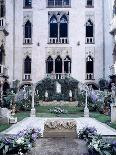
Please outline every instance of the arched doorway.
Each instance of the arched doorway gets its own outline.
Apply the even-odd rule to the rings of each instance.
[[[58,56],[55,60],[55,73],[62,73],[62,60],[60,56]]]

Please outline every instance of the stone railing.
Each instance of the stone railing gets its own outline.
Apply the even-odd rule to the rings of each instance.
[[[61,73],[52,73],[50,74],[46,74],[46,77],[53,79],[65,79],[66,77],[70,77],[70,73],[63,73],[65,74]]]
[[[49,8],[54,7],[59,7],[57,8],[66,7],[71,7],[71,0],[68,1],[70,2],[65,2],[64,0],[57,2],[54,0],[52,2],[48,0],[47,0],[48,2],[47,3],[47,7],[51,7]]]
[[[49,38],[48,42],[52,44],[68,44],[68,38],[66,37],[60,37],[59,39],[57,38]]]
[[[86,73],[86,80],[94,80],[94,74],[92,73]]]
[[[4,18],[0,18],[0,29],[3,29],[5,26],[5,19]]]
[[[5,66],[0,64],[0,75],[3,76],[8,76],[8,68]]]
[[[24,38],[24,44],[32,44],[32,38]]]
[[[94,37],[86,37],[86,41],[84,41],[88,44],[93,44],[94,42]]]
[[[110,29],[110,33],[114,33],[115,30],[116,32],[116,15],[115,15],[112,20],[111,23]]]
[[[29,81],[33,78],[31,78],[31,74],[24,74],[23,80],[25,80]]]

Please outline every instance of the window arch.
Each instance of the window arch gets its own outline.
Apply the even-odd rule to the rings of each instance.
[[[57,38],[58,36],[58,28],[57,17],[56,19],[55,15],[53,15],[50,20],[50,37],[53,38]]]
[[[1,44],[0,51],[0,64],[4,64],[5,56],[4,46],[2,45]]]
[[[25,25],[25,38],[31,38],[32,36],[32,25],[30,21],[28,20]]]
[[[71,73],[71,60],[69,56],[66,56],[65,60],[64,58],[64,73]]]
[[[86,59],[86,73],[93,73],[94,71],[94,62],[93,58],[89,55]]]
[[[47,59],[46,64],[46,73],[52,73],[53,71],[53,60],[51,56],[50,55]]]
[[[31,7],[32,5],[32,0],[24,0],[24,7]]]
[[[28,56],[27,56],[24,61],[24,73],[27,74],[31,74],[31,58]]]
[[[55,73],[62,73],[62,58],[60,56],[57,56],[56,60],[55,58]]]
[[[93,22],[89,19],[86,23],[86,37],[93,37]]]
[[[68,21],[66,16],[64,14],[60,19],[60,37],[68,37]]]

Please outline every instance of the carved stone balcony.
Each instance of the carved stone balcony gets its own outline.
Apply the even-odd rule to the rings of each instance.
[[[86,73],[86,80],[94,80],[94,74],[92,73]]]
[[[6,36],[9,34],[7,29],[6,22],[4,17],[3,17],[1,18],[0,19],[0,31],[3,31]]]
[[[31,75],[32,74],[24,74],[23,79],[23,81],[31,81],[32,80]]]
[[[68,37],[60,37],[59,39],[57,38],[49,38],[48,42],[51,44],[68,44],[69,42]]]
[[[112,34],[116,31],[116,16],[114,16],[111,22],[110,31],[111,35]]]
[[[8,68],[5,66],[0,64],[0,77],[3,77],[8,78]]]
[[[50,73],[52,74],[48,73],[47,72],[46,77],[53,79],[65,79],[66,77],[70,77],[72,75],[69,73]]]
[[[86,37],[86,41],[85,39],[86,44],[94,44],[95,43],[94,38],[95,37]]]

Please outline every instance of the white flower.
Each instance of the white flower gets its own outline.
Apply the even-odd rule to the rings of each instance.
[[[24,142],[24,138],[22,137],[16,140],[17,145],[18,144],[23,144]]]
[[[97,143],[93,145],[96,151],[98,148],[98,144]]]

